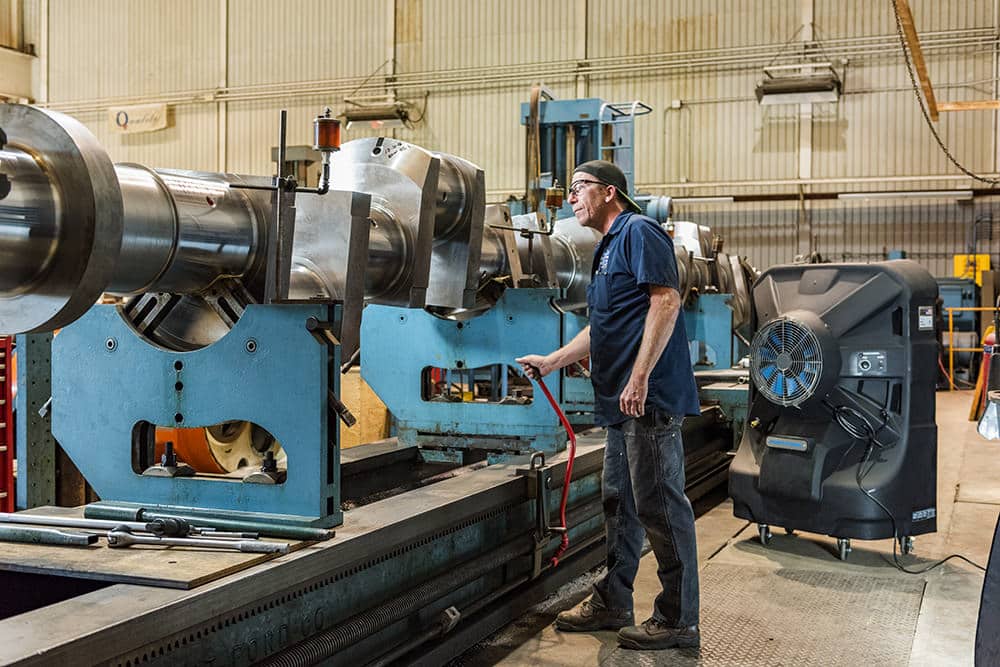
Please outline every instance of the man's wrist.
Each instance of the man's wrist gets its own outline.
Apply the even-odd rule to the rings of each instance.
[[[649,377],[649,373],[633,370],[633,371],[630,377],[630,382],[641,383],[648,383]]]

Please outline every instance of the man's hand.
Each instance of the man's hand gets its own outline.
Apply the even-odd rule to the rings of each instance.
[[[557,369],[557,367],[553,362],[549,360],[549,356],[537,355],[533,354],[514,359],[521,367],[525,374],[532,379],[537,380]]]
[[[644,409],[648,391],[648,379],[637,377],[634,373],[630,378],[620,397],[620,408],[623,414],[630,417],[640,417],[644,415]]]

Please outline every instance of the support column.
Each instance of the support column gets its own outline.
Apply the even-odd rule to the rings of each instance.
[[[229,82],[228,74],[229,40],[229,0],[218,0],[220,17],[219,54],[221,61],[221,75],[217,84],[220,90],[228,90]],[[228,105],[225,101],[216,103],[217,111],[217,172],[224,173],[228,172]]]
[[[589,0],[577,0],[574,5],[574,12],[578,19],[583,24],[579,26],[582,34],[576,36],[576,50],[574,56],[578,63],[587,61],[589,49]],[[589,97],[589,78],[585,76],[577,75],[575,79],[576,87],[575,94],[577,98],[584,98]]]
[[[16,485],[17,489],[16,499],[17,509],[24,509],[57,503],[57,490],[56,469],[57,447],[51,432],[51,410],[49,405],[42,416],[39,412],[51,398],[51,355],[52,333],[17,335],[16,340],[18,394],[15,401],[17,457],[18,468]]]
[[[812,179],[813,110],[813,103],[804,103],[799,105],[798,123],[799,131],[799,155],[798,178],[802,180]],[[804,197],[800,202],[797,230],[797,254],[806,255],[812,252],[812,236],[810,211]],[[801,38],[803,43],[812,42],[814,38],[813,29],[814,9],[813,0],[800,0],[802,23]],[[804,187],[800,185],[800,196]],[[808,72],[809,68],[803,71]]]

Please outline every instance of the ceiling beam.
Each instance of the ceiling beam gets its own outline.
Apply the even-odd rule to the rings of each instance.
[[[899,18],[907,45],[922,88],[932,121],[939,121],[938,106],[927,70],[919,40],[915,27],[912,14],[908,0],[895,0]]]
[[[942,102],[937,105],[940,112],[962,111],[971,110],[1000,109],[1000,100],[980,100],[976,101]]]

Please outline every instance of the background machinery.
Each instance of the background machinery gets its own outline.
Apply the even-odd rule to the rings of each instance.
[[[85,567],[23,551],[0,552],[0,580],[26,595],[0,607],[0,632],[19,632],[3,659],[72,660],[79,641],[100,648],[87,660],[173,662],[210,658],[236,665],[282,655],[388,662],[416,650],[441,661],[501,624],[530,602],[603,558],[600,482],[603,441],[599,435],[582,435],[569,492],[569,548],[556,570],[546,561],[560,540],[549,528],[565,464],[565,441],[555,415],[510,366],[515,355],[557,347],[580,329],[595,235],[572,220],[555,221],[559,207],[517,215],[484,202],[484,172],[465,160],[392,139],[363,139],[339,146],[339,129],[327,113],[316,118],[315,143],[324,158],[318,187],[304,188],[291,179],[150,169],[139,165],[115,165],[86,129],[70,117],[26,106],[0,104],[0,255],[0,330],[15,333],[62,330],[52,345],[52,432],[102,500],[85,508],[86,517],[132,521],[166,513],[241,530],[256,528],[291,539],[322,540],[263,566],[259,555],[209,563],[182,551],[152,551],[141,561],[100,550]],[[339,371],[360,360],[363,374],[397,419],[399,438],[340,452],[336,422],[354,420],[339,398]],[[715,402],[684,429],[693,485],[706,489],[725,473],[732,421]],[[685,296],[710,293],[722,281],[739,285],[729,263],[699,241],[684,265]],[[591,399],[585,367],[577,367],[552,382],[553,393],[578,425],[588,425]],[[733,361],[731,346],[711,345],[719,366]],[[64,636],[54,618],[87,618]],[[121,296],[119,304],[92,306],[105,292]],[[180,442],[192,430],[203,435],[194,442]],[[137,596],[136,585],[160,587]]]

